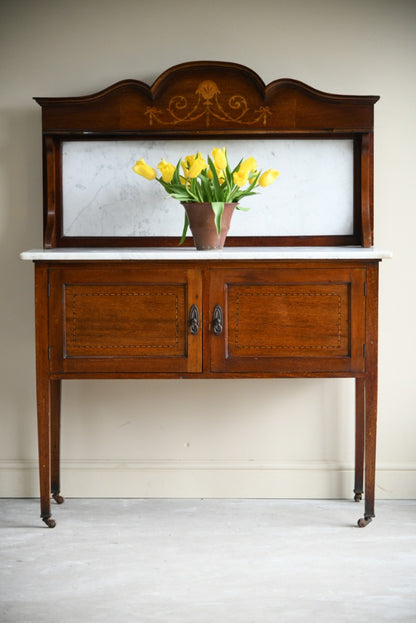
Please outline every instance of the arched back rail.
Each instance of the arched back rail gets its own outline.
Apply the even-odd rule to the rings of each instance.
[[[268,198],[265,213],[261,214],[261,201],[254,210],[257,217],[248,217],[247,225],[237,223],[235,234],[231,229],[226,244],[231,246],[346,245],[372,246],[373,242],[373,111],[377,96],[338,95],[322,92],[296,80],[280,78],[267,85],[249,68],[234,63],[201,61],[185,63],[168,69],[150,86],[138,80],[123,80],[91,95],[72,97],[35,97],[42,110],[44,178],[44,248],[91,246],[174,246],[178,244],[180,224],[176,233],[171,231],[166,206],[161,207],[161,227],[144,226],[159,209],[152,199],[148,187],[134,199],[137,176],[125,177],[132,168],[124,164],[145,153],[154,158],[153,167],[167,152],[175,154],[194,146],[192,153],[223,145],[244,157],[255,155],[260,164],[277,159],[282,181]],[[101,186],[95,188],[92,181],[99,178]]]

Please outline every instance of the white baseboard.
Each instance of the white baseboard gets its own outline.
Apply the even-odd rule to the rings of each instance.
[[[333,462],[295,462],[287,463],[238,460],[221,461],[199,460],[190,461],[174,460],[66,460],[61,463],[61,482],[63,495],[69,497],[140,498],[144,497],[193,498],[307,498],[343,499],[351,497],[354,485],[353,465]],[[376,494],[377,499],[416,499],[416,462],[382,464],[377,465]],[[5,461],[0,461],[0,498],[35,497],[39,496],[37,461]]]

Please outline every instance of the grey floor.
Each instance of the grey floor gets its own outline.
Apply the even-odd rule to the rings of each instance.
[[[94,500],[69,499],[61,506],[53,505],[56,529],[49,529],[39,520],[38,500],[0,500],[0,622],[5,623],[92,623],[99,622],[238,623],[375,622],[416,622],[416,501],[377,501],[377,518],[363,530],[354,525],[362,513],[362,505],[351,501],[275,500]]]

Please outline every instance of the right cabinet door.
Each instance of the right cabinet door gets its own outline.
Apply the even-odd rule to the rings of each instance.
[[[217,372],[296,374],[354,373],[365,371],[365,267],[298,267],[222,269],[212,273],[210,285],[211,343],[211,372]],[[218,323],[218,313],[222,314],[222,322]]]

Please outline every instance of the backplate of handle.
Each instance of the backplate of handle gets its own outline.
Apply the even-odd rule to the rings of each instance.
[[[189,316],[189,326],[190,332],[192,335],[196,335],[198,333],[199,329],[199,312],[198,307],[194,304],[193,304],[190,309]]]
[[[218,303],[214,308],[212,324],[213,328],[213,331],[215,335],[221,335],[223,330],[223,312],[221,307]]]

